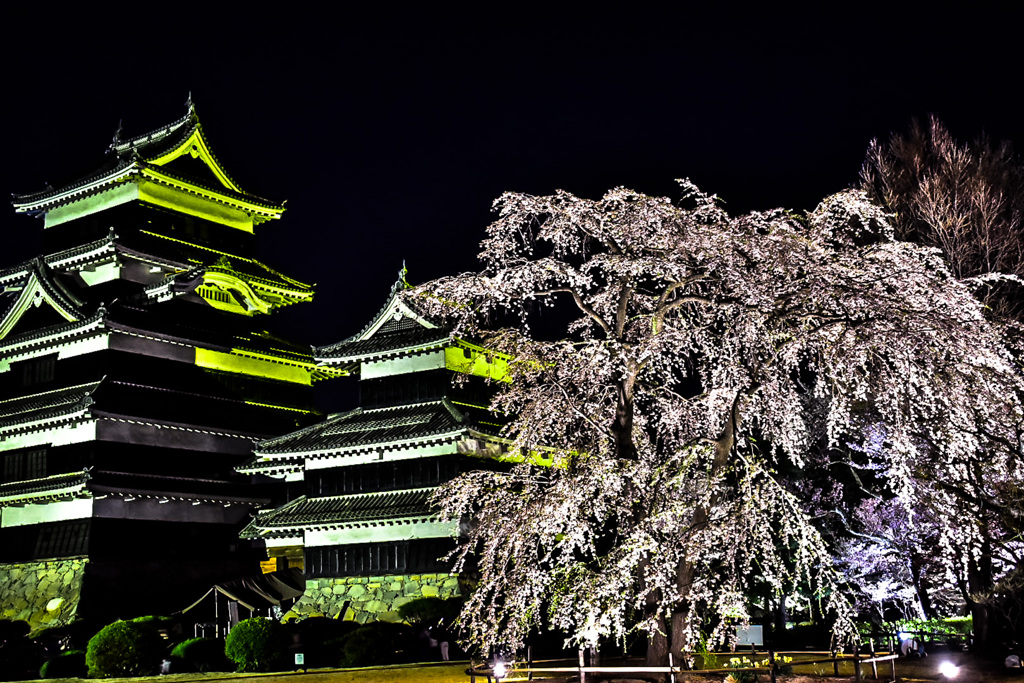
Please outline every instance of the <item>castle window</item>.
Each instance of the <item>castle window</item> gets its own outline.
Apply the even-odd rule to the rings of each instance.
[[[55,376],[55,371],[57,354],[53,354],[46,356],[32,359],[19,363],[21,372],[21,382],[22,386],[26,387],[45,383],[53,380]]]
[[[50,525],[40,528],[35,550],[33,554],[34,559],[40,559],[78,555],[82,555],[87,552],[89,531],[89,520],[83,520]]]
[[[306,577],[359,576],[386,573],[406,573],[449,572],[450,563],[437,559],[449,553],[453,546],[453,539],[439,538],[365,544],[307,548],[305,552]]]
[[[38,448],[16,451],[5,454],[3,458],[3,469],[2,474],[4,483],[28,480],[47,476],[47,447]]]

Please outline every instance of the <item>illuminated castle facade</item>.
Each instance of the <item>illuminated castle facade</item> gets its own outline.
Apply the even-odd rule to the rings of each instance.
[[[398,621],[397,608],[418,597],[451,597],[460,593],[459,578],[450,573],[450,563],[440,559],[454,548],[460,524],[440,521],[429,499],[437,486],[468,470],[500,466],[506,454],[493,435],[498,431],[486,408],[492,388],[487,381],[502,381],[507,373],[506,361],[462,339],[428,318],[402,297],[404,271],[386,304],[361,332],[339,343],[314,350],[319,367],[360,377],[360,407],[298,431],[258,443],[254,459],[237,469],[244,473],[269,475],[288,483],[290,501],[259,513],[242,536],[264,541],[269,557],[281,564],[304,566],[307,590],[292,609],[298,615],[321,615],[359,621]]]
[[[213,581],[252,570],[256,559],[238,535],[253,509],[269,503],[262,490],[233,468],[251,457],[253,444],[311,423],[312,382],[346,372],[341,366],[315,362],[310,348],[275,337],[263,328],[269,312],[313,298],[313,288],[277,272],[256,259],[254,234],[262,223],[280,218],[284,207],[241,190],[212,153],[191,102],[184,117],[147,135],[126,139],[116,135],[103,163],[93,173],[71,183],[14,198],[14,210],[42,221],[44,255],[0,272],[0,618],[29,620],[33,626],[66,622],[78,615],[125,616],[173,611]]]

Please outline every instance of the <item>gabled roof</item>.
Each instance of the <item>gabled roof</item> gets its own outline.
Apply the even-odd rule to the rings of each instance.
[[[345,451],[405,446],[418,442],[442,440],[468,434],[469,426],[466,417],[447,399],[438,401],[369,410],[359,409],[333,416],[318,424],[283,436],[259,442],[254,451],[258,459],[265,458],[273,460],[278,456],[289,454],[327,454]]]
[[[336,528],[358,526],[377,526],[398,522],[428,521],[437,515],[429,503],[434,487],[408,490],[314,498],[300,497],[276,509],[266,512],[261,512],[246,530],[255,537],[271,537],[277,533],[289,535],[299,528]]]
[[[30,306],[48,305],[67,321],[78,321],[87,317],[82,309],[84,302],[79,299],[58,280],[42,258],[38,257],[22,266],[22,277],[20,282],[8,282],[3,291],[10,299],[7,307],[0,312],[0,339],[6,338]]]
[[[451,339],[450,331],[431,320],[413,303],[405,299],[401,294],[408,286],[404,279],[406,271],[403,267],[386,303],[369,323],[358,333],[344,340],[328,345],[314,348],[314,355],[317,361],[324,365],[339,366],[350,372],[358,371],[360,363],[403,353],[428,350],[445,346]]]
[[[74,181],[33,193],[13,196],[15,211],[20,213],[39,214],[59,205],[91,195],[122,183],[142,178],[234,206],[252,214],[256,222],[280,217],[285,206],[244,192],[226,172],[210,149],[190,99],[186,113],[182,118],[143,135],[122,140],[119,128],[108,150],[105,162],[92,172]],[[193,159],[187,170],[179,161]]]
[[[453,342],[450,330],[443,328],[414,327],[391,332],[379,333],[367,339],[339,342],[327,347],[318,347],[313,350],[318,362],[341,366],[350,371],[357,371],[359,363],[377,360],[398,355],[443,348]]]
[[[107,331],[105,321],[106,311],[102,306],[91,316],[84,319],[28,331],[0,339],[0,357],[12,362],[44,354],[50,349],[66,343],[104,335]]]
[[[224,170],[208,145],[196,112],[195,106],[189,97],[186,114],[180,119],[145,134],[122,140],[119,128],[109,150],[119,158],[137,157],[149,163],[159,166],[163,166],[186,155],[203,163],[224,188],[243,194],[245,193]]]

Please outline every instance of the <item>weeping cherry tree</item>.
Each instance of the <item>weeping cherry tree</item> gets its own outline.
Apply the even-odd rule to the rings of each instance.
[[[438,499],[446,516],[469,521],[457,561],[473,556],[478,583],[461,618],[471,642],[483,648],[521,644],[532,629],[557,627],[579,643],[641,631],[648,634],[648,664],[661,664],[706,642],[723,642],[749,615],[748,596],[754,583],[781,595],[810,586],[839,640],[852,635],[852,612],[825,543],[799,499],[775,472],[779,463],[800,467],[813,444],[825,438],[830,445],[870,442],[883,457],[887,486],[909,508],[919,490],[915,474],[976,468],[994,439],[1011,439],[1020,421],[1019,372],[967,286],[952,277],[937,251],[894,240],[886,215],[855,190],[833,195],[806,217],[780,210],[730,217],[707,195],[683,180],[680,203],[616,188],[596,202],[563,192],[542,197],[511,193],[498,198],[481,255],[484,270],[434,281],[407,293],[432,312],[511,357],[511,382],[501,388],[492,407],[507,419],[502,436],[513,452],[541,452],[554,459],[551,467],[520,463],[509,472],[478,472],[463,476],[441,490]],[[555,335],[534,333],[538,311],[566,325]]]

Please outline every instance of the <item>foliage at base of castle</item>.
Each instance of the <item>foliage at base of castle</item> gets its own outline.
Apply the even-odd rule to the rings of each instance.
[[[240,622],[232,628],[225,641],[225,656],[236,664],[238,672],[263,672],[287,669],[289,665],[287,658],[290,637],[284,626],[277,622],[266,618],[253,618]]]
[[[130,621],[117,621],[104,627],[89,641],[86,653],[86,661],[90,678],[104,678],[151,675],[156,674],[165,655],[165,645],[158,632],[159,618],[146,617]]]
[[[403,624],[378,622],[361,627],[354,631],[341,641],[342,655],[338,665],[344,667],[360,667],[413,661],[413,647],[415,636],[411,628]]]
[[[69,650],[58,654],[52,659],[44,663],[39,672],[39,677],[45,679],[72,678],[86,678],[88,674],[88,667],[86,663],[86,650]]]
[[[225,642],[219,639],[209,638],[193,638],[177,644],[170,653],[171,667],[173,672],[197,672],[202,673],[220,671],[233,671],[237,666],[225,656]]]

